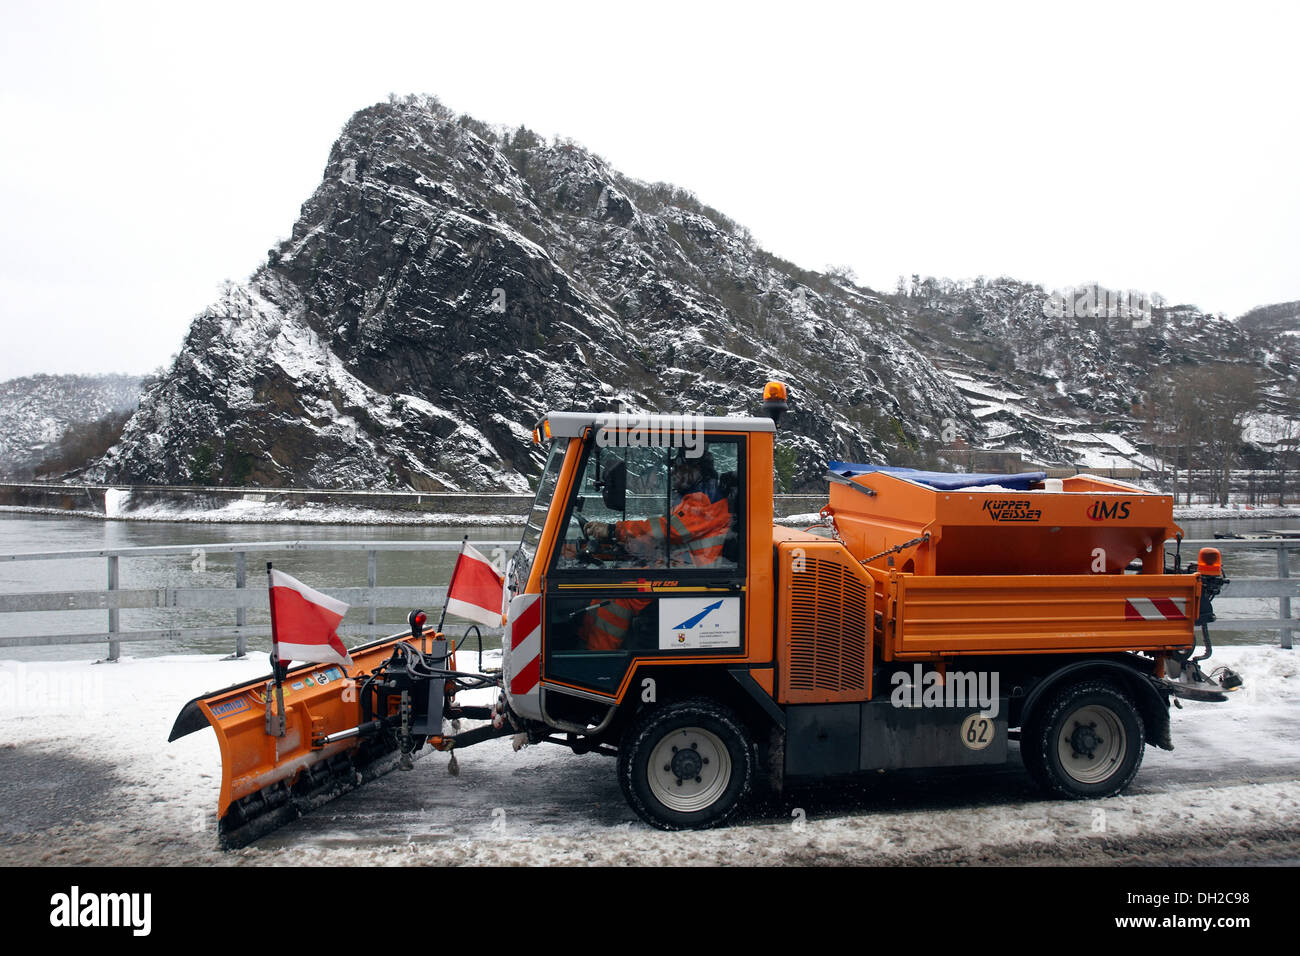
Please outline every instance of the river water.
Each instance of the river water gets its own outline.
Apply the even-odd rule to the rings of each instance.
[[[235,555],[204,552],[200,561],[197,552],[203,544],[305,540],[316,541],[456,541],[468,533],[471,542],[516,541],[521,529],[504,527],[465,527],[192,523],[105,521],[88,518],[0,514],[0,554],[169,545],[188,545],[193,551],[180,555],[120,559],[120,588],[233,587]],[[252,552],[248,553],[248,578],[251,585],[269,561],[315,588],[360,587],[367,581],[365,552]],[[106,559],[97,557],[73,560],[0,562],[0,593],[103,589],[106,585]],[[380,586],[445,586],[456,555],[452,552],[395,552],[378,554],[377,581]],[[0,613],[0,636],[106,632],[104,611]],[[126,609],[120,615],[121,630],[234,625],[233,610]],[[1231,631],[1228,618],[1277,618],[1276,599],[1251,599],[1216,603],[1220,623],[1211,629],[1216,642],[1231,644],[1276,643],[1279,633]],[[187,638],[123,643],[123,654],[139,657],[183,653],[228,653],[234,649],[234,638]],[[1300,529],[1300,519],[1187,520],[1180,522],[1190,539],[1211,538],[1215,532],[1257,532],[1268,529]],[[105,644],[0,648],[0,660],[84,660],[104,656]],[[1227,577],[1277,577],[1275,551],[1225,550],[1224,561]],[[393,633],[404,628],[405,609],[379,610],[380,630]],[[351,609],[345,624],[364,626],[366,608]],[[268,612],[250,608],[248,625],[266,625]],[[249,650],[269,650],[269,640],[249,639]],[[1293,552],[1289,573],[1300,577],[1300,560]],[[1191,550],[1184,553],[1184,561],[1196,559]],[[459,636],[464,625],[447,630]]]
[[[0,554],[153,546],[188,546],[188,553],[168,556],[124,557],[119,560],[119,588],[234,587],[235,554],[204,551],[204,544],[304,541],[458,541],[466,534],[486,552],[485,542],[518,541],[522,528],[382,525],[265,524],[105,521],[95,519],[11,514],[0,516]],[[253,551],[247,554],[247,581],[257,584],[268,562],[317,589],[366,586],[367,562],[366,552]],[[0,561],[0,593],[106,588],[107,566],[103,557],[64,560]],[[446,586],[456,557],[456,551],[378,553],[376,582],[380,586]],[[105,611],[0,612],[0,636],[106,632]],[[234,624],[233,609],[124,609],[119,613],[122,631]],[[234,637],[208,638],[188,636],[178,639],[122,643],[122,654],[137,657],[186,653],[228,653],[234,650]],[[0,660],[80,660],[105,656],[106,644],[0,648]],[[378,609],[377,618],[382,634],[404,629],[408,609]],[[349,610],[344,626],[365,627],[367,609],[363,606]],[[248,609],[249,626],[267,626],[269,611]],[[249,638],[249,649],[269,650],[269,639]],[[448,631],[459,635],[463,626]]]

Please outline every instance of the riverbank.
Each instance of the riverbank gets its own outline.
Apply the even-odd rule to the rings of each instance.
[[[236,524],[294,524],[379,526],[386,525],[452,527],[522,527],[523,511],[518,515],[473,514],[405,511],[313,505],[291,506],[260,505],[233,502],[226,506],[214,509],[196,508],[192,509],[152,508],[108,514],[90,510],[0,506],[0,514],[30,515],[87,518],[110,522]]]
[[[103,512],[86,509],[15,506],[0,506],[0,514],[35,515],[88,518],[104,521],[233,524],[308,524],[315,525],[460,527],[522,527],[527,504],[514,514],[398,510],[313,503],[291,504],[237,499],[218,507],[188,507],[173,505],[151,505],[136,509],[120,509]],[[1268,507],[1237,504],[1225,507],[1206,505],[1174,506],[1174,520],[1247,520],[1300,518],[1300,507]],[[820,523],[820,515],[815,511],[781,514],[782,510],[806,505],[806,496],[776,496],[778,524],[796,527]]]

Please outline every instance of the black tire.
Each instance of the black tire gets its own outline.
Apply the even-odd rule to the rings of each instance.
[[[1053,693],[1043,708],[1028,721],[1021,738],[1022,760],[1033,779],[1052,795],[1073,799],[1093,799],[1114,796],[1126,789],[1138,772],[1144,751],[1145,730],[1141,715],[1131,698],[1119,686],[1101,679],[1070,684]]]
[[[704,829],[719,826],[731,819],[751,795],[757,761],[753,739],[742,721],[728,708],[709,699],[688,699],[653,708],[643,713],[626,731],[619,746],[618,771],[620,785],[630,807],[648,824],[664,830]]]

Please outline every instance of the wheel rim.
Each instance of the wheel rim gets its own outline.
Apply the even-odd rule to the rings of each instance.
[[[1063,723],[1058,739],[1058,757],[1063,770],[1074,780],[1083,784],[1096,784],[1108,780],[1123,763],[1128,749],[1125,730],[1122,722],[1114,711],[1102,705],[1089,705],[1072,712]]]
[[[696,812],[707,808],[717,801],[728,788],[732,774],[732,763],[728,749],[719,737],[703,728],[689,727],[675,730],[664,736],[651,752],[647,773],[649,788],[656,799],[670,810],[683,813]]]

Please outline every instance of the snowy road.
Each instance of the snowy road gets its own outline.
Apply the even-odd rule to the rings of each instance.
[[[862,783],[788,792],[780,802],[756,808],[733,828],[702,833],[664,834],[645,826],[627,809],[616,781],[613,760],[544,744],[515,754],[504,739],[462,752],[460,777],[449,776],[446,756],[433,753],[408,773],[394,773],[233,854],[216,851],[213,814],[219,770],[215,739],[206,730],[169,745],[165,737],[179,705],[197,693],[260,673],[257,662],[219,662],[207,657],[161,658],[98,666],[74,663],[0,666],[0,863],[359,864],[631,863],[659,865],[853,863],[1300,863],[1300,667],[1294,654],[1271,648],[1232,647],[1217,651],[1214,663],[1230,663],[1249,684],[1225,705],[1189,705],[1174,714],[1174,753],[1148,748],[1142,769],[1128,795],[1104,802],[1060,802],[1041,799],[1015,757],[999,769],[873,776]]]

